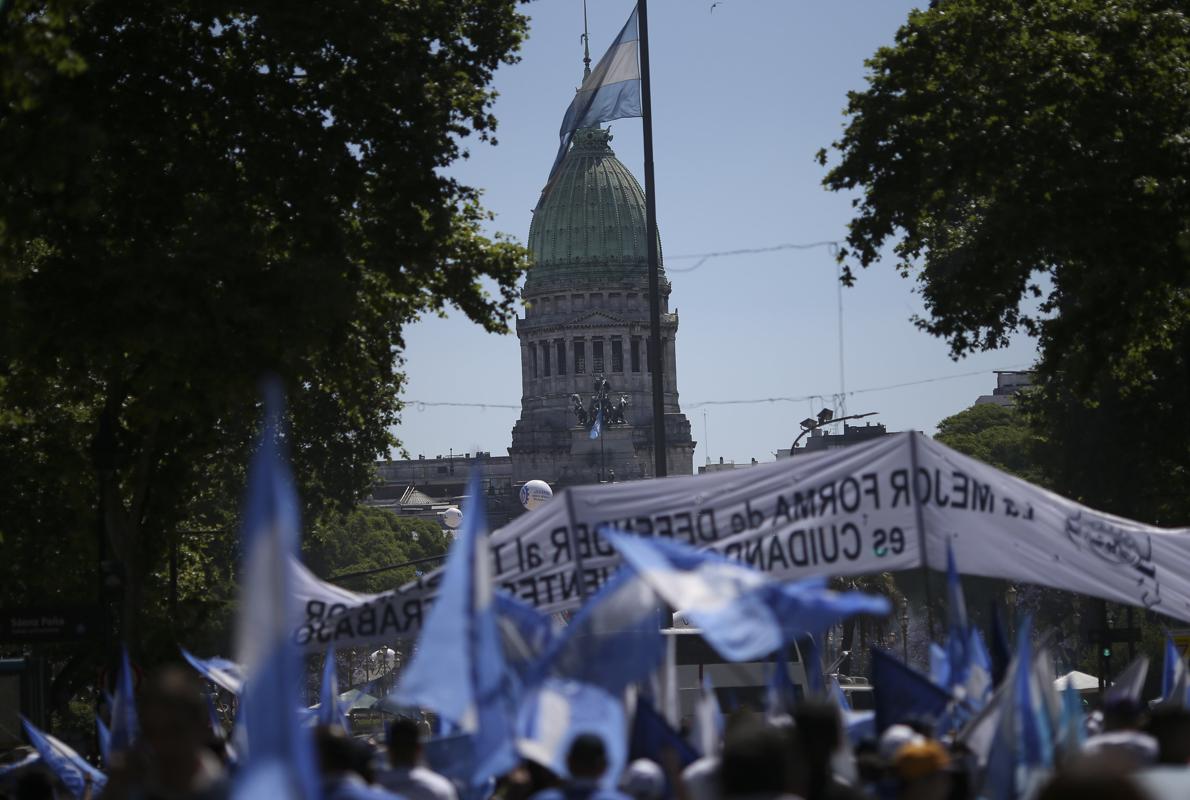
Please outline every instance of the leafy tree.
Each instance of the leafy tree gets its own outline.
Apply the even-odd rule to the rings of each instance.
[[[452,540],[439,525],[427,520],[401,516],[383,509],[361,507],[347,513],[332,515],[315,526],[303,544],[304,560],[315,573],[326,578],[341,574],[358,572],[446,554]],[[387,591],[411,581],[421,572],[428,572],[440,563],[424,563],[340,582],[352,590],[370,593]]]
[[[370,487],[371,462],[394,443],[389,432],[400,411],[402,327],[417,316],[455,305],[490,331],[506,331],[526,253],[511,242],[483,237],[479,191],[443,174],[470,133],[491,140],[491,73],[514,58],[526,26],[514,0],[360,0],[351,3],[211,2],[196,0],[11,0],[0,22],[0,362],[0,483],[21,493],[0,493],[0,533],[6,542],[5,601],[92,600],[96,583],[93,558],[115,561],[122,572],[121,634],[135,650],[144,640],[156,650],[179,629],[209,624],[210,607],[171,619],[168,549],[178,548],[180,601],[217,602],[229,595],[238,503],[256,422],[256,380],[269,370],[289,386],[292,454],[308,521],[350,506]],[[8,559],[8,542],[20,542],[20,558]]]
[[[949,341],[954,356],[1004,345],[1012,332],[1022,328],[1039,342],[1038,389],[1031,412],[1053,488],[1099,507],[1172,526],[1190,523],[1190,424],[1185,413],[1190,393],[1190,140],[1185,134],[1190,118],[1190,21],[1183,4],[1165,0],[946,0],[911,14],[891,45],[869,59],[868,86],[848,96],[849,120],[823,184],[831,190],[859,190],[844,252],[845,277],[880,260],[885,244],[893,243],[899,271],[916,277],[928,311],[919,326]]]
[[[1047,486],[1047,478],[1039,462],[1038,441],[1027,417],[1012,406],[1000,406],[993,403],[973,406],[943,420],[938,425],[937,440],[958,451],[1038,485]]]

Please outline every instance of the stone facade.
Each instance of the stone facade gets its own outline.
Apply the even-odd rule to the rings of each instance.
[[[639,184],[610,148],[611,131],[594,128],[577,132],[571,149],[534,212],[528,244],[535,258],[523,291],[527,313],[516,325],[521,344],[522,410],[512,434],[513,483],[538,478],[557,485],[652,477],[654,473],[651,386],[652,375],[648,349],[649,323],[645,199]],[[667,471],[669,475],[691,474],[694,446],[689,423],[679,408],[675,364],[678,315],[669,309],[670,284],[661,273],[664,407],[667,444]],[[591,440],[588,429],[575,414],[575,394],[584,410],[591,410],[592,396],[606,379],[612,405],[623,408],[623,423],[607,415],[599,438]]]

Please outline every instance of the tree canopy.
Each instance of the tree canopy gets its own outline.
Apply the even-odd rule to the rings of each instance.
[[[1002,345],[1019,327],[1040,337],[1043,371],[1061,370],[1085,385],[1105,371],[1126,384],[1143,382],[1168,350],[1184,347],[1190,310],[1187,280],[1190,239],[1190,89],[1190,21],[1183,4],[1166,0],[1123,0],[1107,4],[1088,0],[948,0],[911,14],[891,46],[880,49],[868,62],[867,88],[849,94],[849,120],[824,183],[831,190],[859,190],[842,260],[849,269],[878,262],[886,243],[894,243],[899,270],[918,279],[929,315],[918,324],[949,341],[954,355]]]
[[[170,541],[211,552],[215,570],[224,569],[257,415],[256,383],[266,371],[281,375],[289,390],[290,445],[308,520],[351,505],[369,488],[372,461],[394,444],[389,429],[398,420],[403,326],[418,316],[456,306],[489,331],[506,331],[527,257],[521,246],[484,235],[480,192],[450,177],[444,169],[465,154],[466,136],[493,141],[491,77],[499,64],[512,62],[527,25],[514,0],[465,0],[213,3],[197,0],[12,0],[0,13],[0,365],[0,482],[26,493],[0,501],[0,535],[29,542],[59,541],[81,566],[100,554],[119,562],[125,575],[122,634],[137,647],[139,619],[163,595],[164,554]],[[94,576],[69,584],[89,599]],[[41,572],[34,563],[8,563],[10,570]]]
[[[949,342],[954,357],[1006,344],[1011,333],[1022,329],[1038,340],[1037,390],[1028,397],[1028,412],[1052,488],[1098,508],[1167,525],[1190,524],[1190,415],[1190,176],[1190,18],[1183,4],[1166,0],[945,0],[911,13],[892,44],[868,60],[867,87],[849,95],[845,133],[819,159],[830,166],[823,183],[829,190],[858,192],[842,259],[850,283],[857,269],[878,262],[890,244],[901,274],[916,277],[928,313],[916,323]]]

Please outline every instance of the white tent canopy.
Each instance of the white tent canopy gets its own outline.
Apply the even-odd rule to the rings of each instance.
[[[1076,670],[1067,673],[1054,681],[1054,686],[1059,692],[1065,691],[1068,685],[1073,685],[1074,690],[1080,693],[1089,692],[1097,692],[1099,688],[1099,678],[1095,676]]]

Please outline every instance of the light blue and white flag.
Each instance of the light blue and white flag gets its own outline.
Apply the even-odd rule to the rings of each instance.
[[[597,687],[573,681],[548,679],[526,697],[521,705],[517,726],[517,749],[521,755],[547,767],[560,776],[568,776],[567,757],[574,739],[580,734],[594,734],[603,741],[607,752],[608,767],[599,781],[606,788],[614,788],[627,762],[627,720],[621,700]]]
[[[1185,704],[1186,699],[1184,693],[1180,696],[1175,693],[1178,686],[1185,683],[1186,665],[1173,641],[1172,637],[1167,631],[1162,678],[1162,696],[1164,701],[1168,703],[1175,703],[1180,706]]]
[[[647,679],[664,660],[666,645],[658,623],[657,596],[648,583],[632,567],[624,567],[590,599],[559,634],[551,647],[541,659],[538,680],[548,677],[577,681],[599,687],[619,697],[630,684]]]
[[[1143,689],[1147,676],[1150,663],[1148,656],[1142,655],[1133,660],[1115,680],[1110,688],[1105,691],[1103,702],[1105,708],[1120,703],[1141,703]]]
[[[320,725],[339,727],[349,732],[350,728],[347,715],[340,702],[340,698],[335,658],[335,651],[333,647],[327,650],[324,661],[317,718]]]
[[[603,412],[601,407],[597,412],[596,417],[589,432],[589,439],[594,440],[601,436],[601,432],[603,420]]]
[[[718,757],[725,730],[725,721],[709,675],[704,673],[701,693],[695,709],[690,739],[695,748],[705,757]]]
[[[399,705],[431,709],[471,738],[470,786],[478,786],[516,766],[517,758],[514,746],[515,728],[516,686],[506,664],[495,609],[494,589],[488,552],[486,511],[479,470],[471,473],[463,516],[464,523],[445,564],[437,597],[429,612],[411,661],[390,698]]]
[[[30,767],[40,762],[41,758],[40,754],[35,751],[29,753],[23,758],[17,761],[0,765],[0,781],[21,769]]]
[[[45,764],[76,798],[82,798],[89,777],[95,795],[100,795],[107,782],[106,776],[86,762],[78,753],[61,741],[49,734],[42,731],[22,716],[21,721],[29,741]]]
[[[1062,693],[1062,710],[1060,727],[1056,739],[1069,753],[1077,753],[1086,741],[1085,718],[1081,697],[1071,681],[1068,681],[1066,687]]]
[[[243,670],[240,665],[230,660],[218,656],[205,659],[199,658],[184,648],[179,647],[185,660],[193,667],[207,680],[237,696],[241,693],[243,686]]]
[[[1047,701],[1039,682],[1031,640],[1032,620],[1027,616],[1019,628],[1016,653],[1002,692],[998,694],[999,717],[987,761],[984,795],[993,800],[1010,800],[1031,795],[1052,766],[1054,737]]]
[[[109,729],[97,715],[95,718],[97,739],[101,758],[104,765],[110,767],[111,743],[111,734]]]
[[[616,119],[642,116],[640,79],[641,75],[638,57],[639,34],[638,29],[638,9],[634,6],[632,13],[614,42],[584,81],[567,110],[560,129],[560,147],[550,174],[551,181],[566,155],[573,134],[576,130]]]
[[[970,668],[970,655],[969,651],[971,635],[968,622],[965,600],[952,546],[948,538],[947,543],[947,637],[946,651],[948,667],[946,684],[951,688],[962,686],[966,683]]]
[[[551,620],[530,605],[504,592],[496,592],[495,597],[495,612],[506,663],[518,681],[520,690],[527,688],[536,676],[540,662],[558,637]]]
[[[132,670],[127,649],[122,646],[120,667],[118,671],[110,718],[110,753],[124,753],[131,750],[139,735],[139,724],[133,686]]]
[[[230,790],[233,799],[267,797],[278,800],[318,798],[320,789],[312,738],[299,713],[305,666],[291,634],[300,621],[291,598],[289,561],[298,555],[300,534],[298,500],[285,455],[282,430],[283,398],[279,382],[273,380],[264,385],[264,419],[259,444],[250,464],[241,545],[240,594],[235,628],[236,658],[244,673],[238,725],[244,746],[238,748],[242,763]]]

